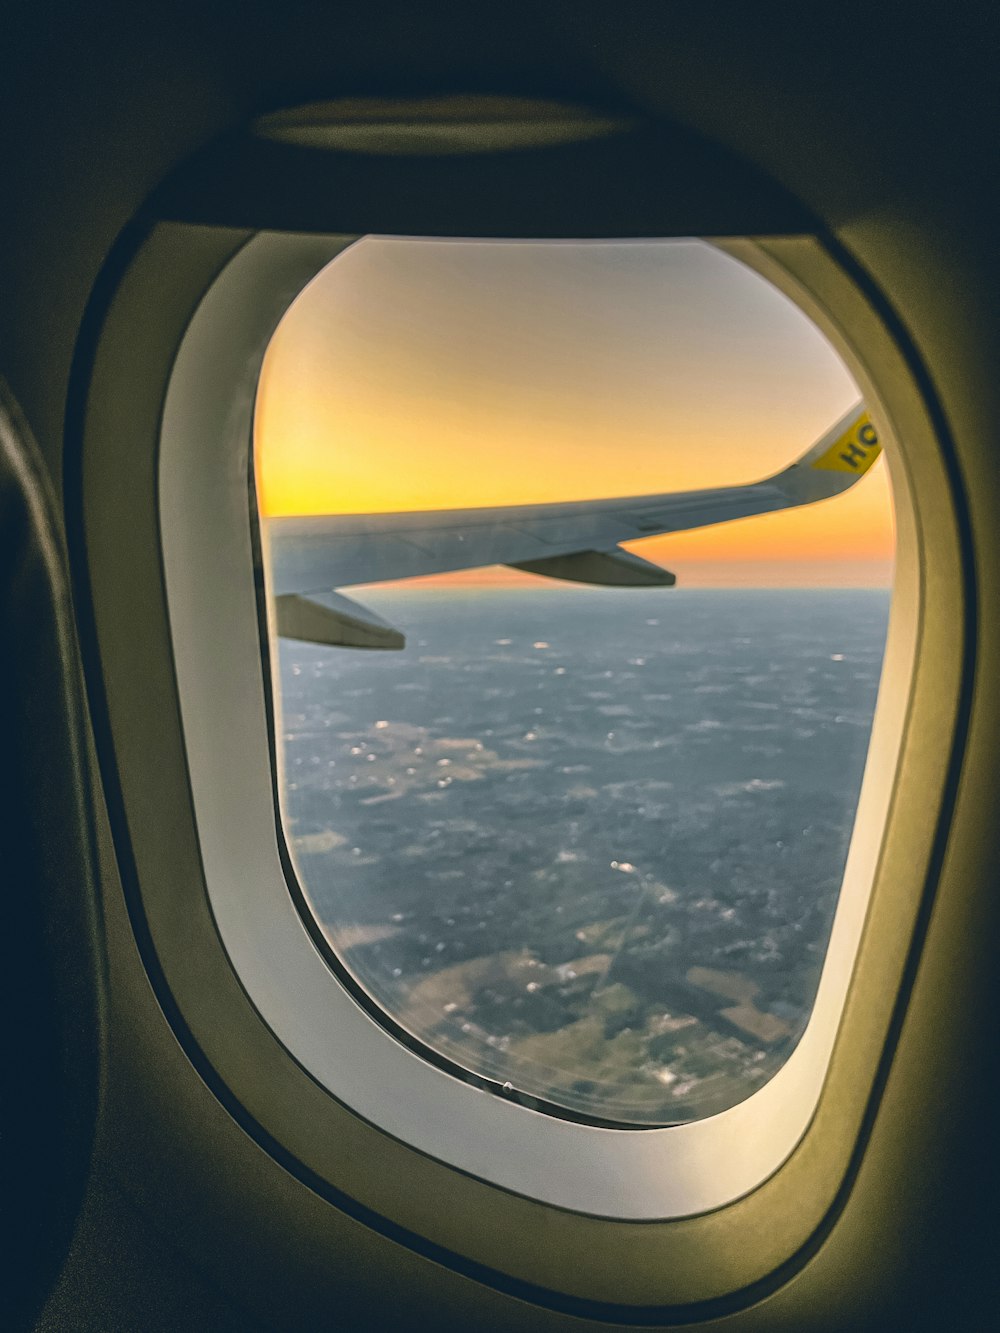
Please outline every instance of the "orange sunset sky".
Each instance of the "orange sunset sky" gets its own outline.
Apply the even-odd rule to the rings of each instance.
[[[845,367],[821,334],[787,298],[738,262],[700,241],[492,242],[369,237],[346,249],[308,286],[284,317],[267,352],[259,389],[255,425],[258,491],[264,515],[379,512],[558,501],[689,489],[755,480],[789,464],[861,396]],[[883,460],[843,497],[786,512],[633,543],[629,548],[676,571],[681,586],[886,586],[892,577],[892,507]],[[435,584],[512,582],[526,577],[509,571],[483,570],[435,578]]]

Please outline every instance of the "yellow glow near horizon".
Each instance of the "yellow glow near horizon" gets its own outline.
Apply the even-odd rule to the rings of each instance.
[[[347,249],[300,296],[279,326],[265,357],[256,409],[256,465],[262,514],[269,516],[438,509],[562,501],[691,489],[755,480],[788,465],[857,400],[858,392],[839,360],[807,318],[757,275],[703,243],[478,243],[370,238]],[[643,554],[676,570],[685,584],[887,584],[893,554],[892,509],[883,462],[844,496],[813,506],[632,544]],[[518,575],[471,571],[444,580],[498,582]]]

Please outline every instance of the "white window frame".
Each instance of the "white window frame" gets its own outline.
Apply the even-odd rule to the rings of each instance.
[[[855,825],[826,958],[811,1017],[797,1046],[779,1072],[744,1101],[705,1120],[657,1129],[607,1129],[539,1113],[454,1077],[401,1044],[367,1014],[326,964],[287,890],[275,827],[275,802],[248,502],[249,445],[258,373],[269,338],[291,298],[353,239],[261,233],[249,240],[220,272],[193,314],[174,361],[163,408],[159,444],[159,511],[167,602],[193,806],[208,895],[221,942],[254,1008],[285,1048],[321,1087],[363,1119],[430,1158],[498,1188],[570,1212],[625,1221],[677,1219],[712,1212],[753,1191],[791,1156],[813,1119],[839,1028],[878,863],[906,719],[919,616],[918,561],[913,558],[907,482],[894,453],[891,419],[845,340],[819,316],[858,378],[887,443],[899,526],[897,571],[883,672]],[[722,247],[760,270],[816,318],[819,310],[785,268],[759,245],[737,241]]]

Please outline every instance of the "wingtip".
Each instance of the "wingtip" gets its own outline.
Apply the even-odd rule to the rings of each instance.
[[[870,470],[882,452],[881,441],[865,404],[861,401],[837,422],[796,462],[772,479],[782,491],[798,504],[808,503],[840,494],[850,488]]]

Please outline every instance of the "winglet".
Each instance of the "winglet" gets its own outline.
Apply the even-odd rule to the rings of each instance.
[[[869,470],[882,452],[878,433],[863,402],[857,404],[828,431],[794,464],[768,479],[797,504],[807,503],[839,494],[847,490]]]

